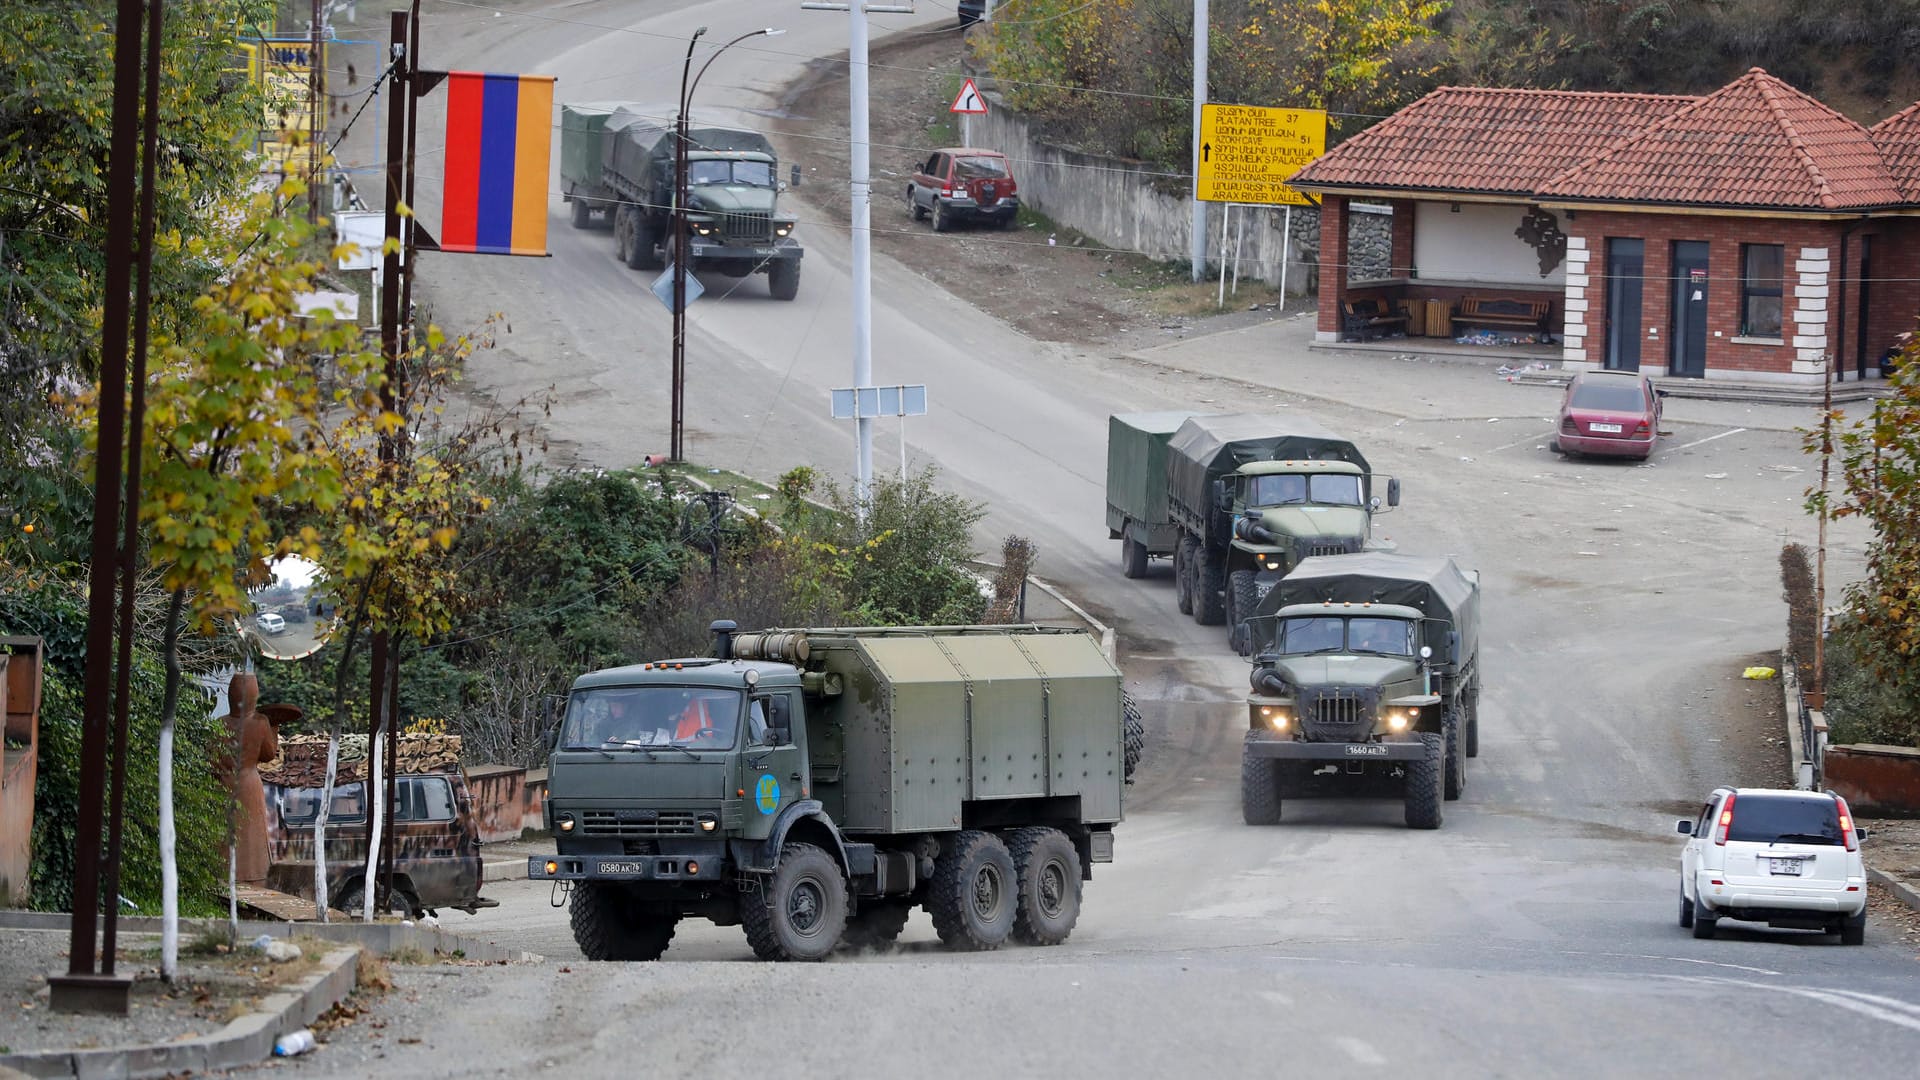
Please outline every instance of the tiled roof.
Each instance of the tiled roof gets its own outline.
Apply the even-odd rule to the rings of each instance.
[[[1589,160],[1573,165],[1537,189],[1539,195],[1618,202],[1747,207],[1789,210],[1840,210],[1896,205],[1906,198],[1865,128],[1756,67],[1729,85],[1649,125],[1645,130],[1617,141]]]
[[[1900,186],[1908,202],[1920,202],[1920,101],[1876,124],[1869,132],[1895,180]]]
[[[1339,146],[1295,175],[1294,181],[1301,184],[1526,195],[1556,175],[1699,100],[1686,96],[1543,90],[1441,87]]]

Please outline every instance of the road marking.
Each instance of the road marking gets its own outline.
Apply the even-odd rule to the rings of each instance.
[[[1783,986],[1737,979],[1679,977],[1686,981],[1723,985],[1732,985],[1789,994],[1840,1007],[1867,1017],[1920,1032],[1920,1006],[1899,1000],[1853,991],[1806,987]]]
[[[1744,432],[1748,429],[1742,427],[1733,429],[1691,442],[1675,448],[1674,450],[1683,450],[1698,446],[1719,439]]]
[[[1333,1041],[1358,1064],[1368,1066],[1385,1066],[1388,1060],[1368,1043],[1360,1039],[1349,1036],[1336,1036]]]
[[[1488,453],[1497,452],[1519,446],[1529,442],[1550,438],[1554,432],[1550,430],[1541,434],[1524,438],[1492,449]]]
[[[1724,968],[1777,977],[1781,972],[1758,967],[1705,960],[1695,958],[1670,956],[1651,954],[1629,954],[1606,952],[1564,951],[1561,955],[1660,960]]]

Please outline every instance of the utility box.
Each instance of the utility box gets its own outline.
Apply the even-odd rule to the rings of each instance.
[[[0,637],[0,715],[4,716],[3,754],[0,758],[0,905],[25,906],[29,901],[32,859],[31,846],[37,766],[37,731],[44,663],[44,643],[40,637]]]

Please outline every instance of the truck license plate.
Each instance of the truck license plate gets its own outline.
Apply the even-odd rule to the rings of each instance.
[[[1792,876],[1801,876],[1802,872],[1803,861],[1798,858],[1770,858],[1768,861],[1770,865],[1770,872],[1775,875]]]
[[[645,864],[639,862],[625,861],[601,861],[599,865],[599,872],[604,875],[641,875],[645,873]]]
[[[1589,425],[1591,431],[1597,433],[1602,433],[1617,434],[1622,432],[1622,425],[1617,424],[1599,423],[1593,423]]]
[[[1345,756],[1362,757],[1387,756],[1388,751],[1385,746],[1377,744],[1350,744],[1345,747]]]

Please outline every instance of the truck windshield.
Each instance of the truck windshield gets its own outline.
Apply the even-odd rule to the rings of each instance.
[[[1402,656],[1413,656],[1413,628],[1411,623],[1402,619],[1357,617],[1349,619],[1331,616],[1313,616],[1279,620],[1274,648],[1281,655],[1347,651]]]
[[[1248,503],[1255,506],[1274,506],[1312,504],[1357,506],[1361,504],[1360,477],[1352,475],[1332,474],[1306,476],[1297,474],[1273,474],[1250,477]]]
[[[577,691],[570,696],[560,744],[563,749],[635,749],[653,746],[675,746],[703,749],[730,749],[735,744],[743,703],[743,691],[708,687],[649,686],[612,688]]]
[[[767,162],[755,161],[700,160],[688,163],[688,184],[695,185],[733,184],[763,187],[774,187],[773,166]]]

